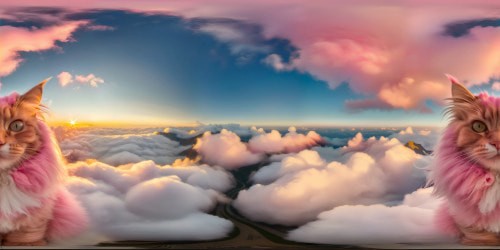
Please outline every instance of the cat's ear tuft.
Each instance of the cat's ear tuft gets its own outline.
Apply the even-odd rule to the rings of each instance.
[[[40,104],[42,99],[43,89],[45,85],[51,78],[47,78],[28,91],[24,94],[19,97],[19,102],[25,104],[29,104],[35,106],[39,106]]]
[[[452,89],[451,87],[452,93],[452,98],[463,100],[474,100],[475,98],[475,96],[464,86],[454,77],[448,74],[446,74],[447,78],[449,79],[452,84]]]
[[[452,97],[450,98],[451,102],[447,109],[446,113],[451,113],[455,119],[462,120],[466,120],[471,110],[474,109],[470,107],[475,102],[476,98],[467,88],[460,83],[457,79],[450,75],[446,74],[447,77],[450,81],[452,86],[451,87]]]

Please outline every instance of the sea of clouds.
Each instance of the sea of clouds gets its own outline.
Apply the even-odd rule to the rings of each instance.
[[[295,155],[288,156],[279,162],[275,162],[258,170],[254,175],[252,179],[255,185],[240,193],[234,204],[236,208],[246,216],[254,220],[274,224],[297,226],[313,220],[322,212],[343,205],[393,204],[403,199],[404,195],[424,186],[426,182],[425,167],[429,161],[428,156],[420,156],[397,140],[383,137],[379,139],[374,137],[364,140],[359,132],[356,137],[349,141],[347,146],[338,149],[324,148],[318,151],[312,150],[304,150]],[[323,158],[336,159],[330,161]],[[263,202],[267,206],[260,206]]]
[[[225,219],[209,214],[214,209],[218,202],[228,202],[222,193],[233,187],[233,177],[224,170],[205,165],[182,167],[160,166],[151,161],[142,162],[116,167],[100,162],[78,162],[69,164],[68,168],[71,175],[67,185],[70,191],[77,195],[89,213],[92,223],[92,230],[111,240],[154,240],[158,241],[177,240],[206,240],[224,237],[230,233],[233,227],[232,223]]]
[[[420,155],[403,145],[411,139],[428,149],[432,149],[438,140],[439,130],[406,128],[389,136],[364,138],[361,132],[340,145],[329,144],[334,138],[325,138],[313,131],[299,132],[293,126],[286,131],[229,125],[204,125],[192,128],[145,128],[141,129],[115,128],[82,128],[60,127],[54,129],[63,153],[69,162],[67,166],[71,176],[66,186],[78,197],[89,213],[91,220],[91,243],[107,240],[206,240],[224,238],[233,230],[232,222],[213,214],[217,205],[230,203],[242,214],[253,221],[297,227],[287,237],[291,241],[337,244],[372,244],[387,243],[446,242],[453,240],[437,231],[432,222],[433,212],[441,201],[431,195],[432,188],[423,189],[426,182],[426,168],[433,157]],[[240,192],[233,202],[223,194],[234,186],[235,180],[230,171],[256,164],[266,164],[251,175],[249,188]],[[180,153],[192,148],[200,155],[196,160],[185,160],[179,165]],[[157,132],[170,133],[181,139],[193,139],[194,145],[184,145]]]
[[[66,187],[77,196],[88,212],[91,219],[91,228],[78,243],[83,244],[93,244],[104,241],[127,240],[154,240],[158,241],[179,240],[208,240],[226,237],[233,229],[232,222],[212,214],[218,203],[227,203],[228,199],[222,194],[234,186],[234,177],[221,167],[187,162],[182,165],[172,164],[178,159],[183,158],[178,154],[192,146],[184,146],[158,133],[164,128],[143,128],[139,129],[119,128],[94,128],[56,127],[54,131],[62,151],[68,162],[67,167],[70,174]]]
[[[89,159],[97,159],[102,162],[116,166],[124,164],[140,162],[146,160],[151,160],[159,164],[168,164],[173,162],[177,159],[182,157],[177,155],[190,147],[188,146],[182,146],[177,142],[160,135],[157,132],[162,130],[159,128],[149,128],[131,129],[123,128],[119,129],[113,128],[85,128],[57,127],[54,130],[63,153],[68,161],[72,162]]]
[[[244,215],[252,220],[266,223],[299,227],[289,233],[288,239],[303,242],[337,244],[426,243],[451,242],[456,240],[441,232],[434,225],[433,220],[434,212],[442,201],[431,195],[433,188],[425,188],[427,168],[433,156],[418,155],[396,138],[399,134],[391,138],[382,137],[365,139],[360,132],[355,137],[348,141],[347,145],[340,148],[314,147],[310,150],[304,150],[296,154],[289,154],[260,169],[252,176],[253,186],[240,192],[233,205]]]

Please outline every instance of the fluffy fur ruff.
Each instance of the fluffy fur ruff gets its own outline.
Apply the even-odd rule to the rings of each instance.
[[[435,153],[435,161],[430,176],[430,180],[434,185],[434,192],[440,196],[446,197],[446,201],[436,214],[436,225],[445,231],[458,237],[462,234],[466,234],[468,229],[472,232],[490,232],[495,234],[500,232],[500,208],[498,202],[499,196],[486,195],[496,188],[495,186],[500,184],[497,176],[471,159],[456,147],[457,135],[456,127],[451,124],[445,130]]]
[[[0,234],[2,235],[4,244],[24,242],[28,245],[34,241],[57,240],[76,235],[85,230],[88,220],[85,211],[75,198],[64,188],[64,181],[67,174],[58,145],[49,128],[42,120],[37,123],[41,144],[38,153],[23,161],[16,167],[8,172],[0,174],[2,182],[0,184],[5,193],[0,199]],[[16,101],[17,93],[0,99],[0,105],[11,105]],[[8,194],[13,192],[17,194],[13,196]]]

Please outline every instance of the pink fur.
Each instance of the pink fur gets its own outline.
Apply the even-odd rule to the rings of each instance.
[[[19,94],[14,92],[7,96],[0,98],[0,106],[12,105],[16,102],[18,97],[19,97]]]
[[[479,99],[483,105],[489,105],[499,107],[500,105],[500,98],[499,98],[492,96],[485,92],[483,92],[478,95]]]
[[[458,229],[454,219],[453,218],[450,214],[448,209],[449,209],[447,204],[445,203],[437,210],[436,215],[436,219],[435,221],[437,228],[450,235],[457,237],[460,235],[460,231]]]
[[[41,146],[37,154],[20,163],[20,165],[11,172],[11,176],[17,188],[32,197],[39,201],[41,205],[37,207],[29,207],[26,214],[15,213],[9,215],[0,210],[0,218],[6,219],[10,220],[19,225],[23,225],[41,217],[49,220],[49,227],[47,228],[46,237],[50,240],[73,236],[85,230],[88,220],[85,211],[72,195],[65,189],[64,182],[67,172],[63,163],[61,153],[57,143],[50,129],[43,121],[38,121],[38,128],[41,142]],[[15,93],[0,99],[0,107],[14,104],[18,95]]]
[[[436,155],[434,167],[431,173],[431,180],[434,184],[434,190],[436,194],[446,197],[447,201],[437,213],[436,221],[439,227],[448,232],[455,234],[459,231],[456,224],[461,227],[472,227],[482,230],[486,230],[489,224],[496,221],[500,221],[500,208],[498,204],[492,212],[484,214],[479,210],[479,204],[488,189],[495,181],[495,176],[488,170],[476,163],[472,164],[472,160],[457,148],[456,143],[458,134],[456,130],[457,128],[451,124],[446,128],[436,151]]]
[[[52,192],[55,187],[64,180],[66,173],[63,162],[61,160],[61,154],[59,149],[51,134],[50,130],[41,120],[38,125],[42,142],[41,148],[39,149],[39,153],[33,156],[27,160],[23,161],[11,175],[15,182],[18,188],[26,192],[32,193],[35,195],[44,195],[48,192]]]
[[[58,194],[54,207],[53,216],[54,219],[50,222],[49,227],[47,234],[48,238],[53,240],[57,240],[77,235],[83,231],[88,223],[87,215],[85,211],[78,202],[73,195],[66,190],[65,189],[61,189]]]

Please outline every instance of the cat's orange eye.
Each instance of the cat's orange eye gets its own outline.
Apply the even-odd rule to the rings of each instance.
[[[19,132],[23,130],[24,126],[24,122],[20,120],[17,120],[9,124],[9,130],[15,132]]]
[[[474,121],[472,124],[472,130],[478,133],[481,133],[486,131],[487,129],[487,127],[485,123],[481,121]]]

